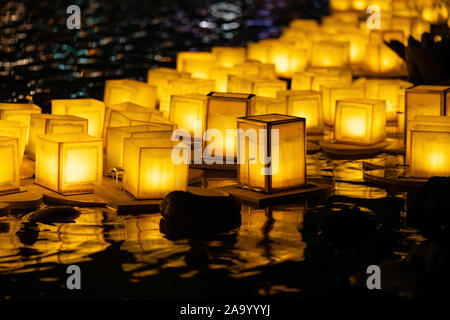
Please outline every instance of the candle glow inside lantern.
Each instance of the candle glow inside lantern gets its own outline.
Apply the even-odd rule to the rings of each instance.
[[[249,115],[257,115],[277,113],[280,114],[287,114],[287,108],[285,99],[272,98],[262,97],[256,96],[254,106],[250,111],[249,109]]]
[[[31,116],[30,131],[30,138],[28,152],[27,154],[28,158],[35,160],[36,152],[37,136],[49,133],[77,133],[88,134],[88,119],[82,118],[76,116],[68,115],[35,114]]]
[[[130,102],[152,109],[156,109],[157,93],[156,86],[147,83],[129,79],[120,79],[116,80],[108,80],[105,82],[104,97],[104,105],[109,106],[126,102]]]
[[[305,70],[309,60],[309,52],[294,45],[288,42],[279,41],[279,42],[271,46],[270,55],[269,61],[275,65],[275,69],[278,76],[287,78],[291,78],[293,73]]]
[[[411,128],[411,149],[410,176],[418,178],[429,178],[435,176],[450,176],[450,126],[431,126],[417,125]]]
[[[271,49],[273,44],[277,43],[278,40],[274,39],[267,39],[258,42],[249,44],[247,47],[247,59],[252,60],[258,61],[262,63],[269,63],[270,61],[270,57]]]
[[[350,59],[349,42],[331,41],[321,41],[317,42],[314,42],[312,46],[311,63],[310,61],[311,66],[326,67],[346,67],[350,65]]]
[[[352,75],[347,73],[343,74],[340,74],[336,72],[326,72],[310,71],[302,72],[294,73],[292,78],[291,87],[292,90],[298,90],[302,91],[306,90],[311,91],[319,91],[321,86],[327,84],[346,84],[350,85],[352,80]]]
[[[148,70],[147,77],[147,83],[156,87],[157,93],[157,101],[159,102],[161,98],[163,91],[167,89],[168,83],[169,80],[182,79],[186,79],[190,78],[190,74],[185,72],[180,72],[175,69],[160,67],[161,68],[156,68]]]
[[[369,35],[369,43],[366,50],[366,56],[364,68],[368,73],[376,75],[393,74],[404,74],[406,71],[406,63],[392,50],[383,42],[388,42],[392,40],[396,40],[404,43],[404,36],[403,31],[387,30],[372,30]]]
[[[112,127],[108,128],[107,132],[106,155],[106,172],[115,168],[123,168],[123,159],[124,153],[123,144],[125,138],[133,138],[137,137],[136,134],[143,132],[149,132],[160,131],[172,133],[173,132],[166,126],[153,123],[146,125],[129,126],[123,127]]]
[[[18,121],[22,123],[27,126],[26,143],[27,148],[29,141],[29,136],[30,120],[31,114],[40,114],[42,109],[38,106],[33,104],[27,104],[5,103],[0,103],[0,120]]]
[[[287,114],[292,116],[304,118],[306,119],[306,128],[307,132],[313,132],[322,129],[323,125],[322,117],[322,113],[321,92],[315,91],[300,91],[287,90],[278,92],[278,98],[286,99],[287,110]]]
[[[277,98],[277,92],[283,90],[287,90],[287,82],[282,80],[277,80],[265,79],[256,77],[248,76],[239,76],[229,75],[228,90],[230,92],[235,92],[253,94],[257,96],[273,98]]]
[[[340,99],[351,98],[364,98],[365,91],[363,86],[360,87],[348,85],[322,85],[321,88],[322,95],[323,117],[325,125],[333,126],[335,122],[335,117],[336,101]]]
[[[214,46],[211,50],[212,54],[215,56],[215,60],[218,65],[222,67],[232,67],[237,64],[244,63],[246,60],[246,49],[237,47],[222,47]]]
[[[171,155],[173,147],[173,143],[170,139],[170,137],[157,139],[148,138],[125,138],[124,143],[124,158],[123,162],[124,168],[124,188],[137,199],[163,199],[170,191],[187,191],[188,183],[188,175],[189,167],[187,163],[183,163],[177,164],[172,161]],[[155,131],[154,134],[159,134]]]
[[[364,82],[365,88],[365,95],[367,99],[386,100],[386,117],[387,121],[393,121],[397,120],[397,112],[399,111],[400,103],[400,96],[402,91],[401,84],[399,80],[373,79],[369,79]]]
[[[103,152],[102,139],[78,133],[64,133],[62,134],[48,134],[38,136],[36,154],[36,183],[59,193],[64,194],[91,193],[95,185],[101,184],[102,180],[103,162]]]
[[[252,190],[269,193],[298,188],[305,186],[306,182],[306,148],[305,119],[286,115],[272,114],[243,117],[238,119],[238,143],[239,152],[238,153],[238,180],[241,185]],[[278,141],[273,140],[273,131],[278,135]],[[266,161],[262,155],[266,155],[270,157],[270,161]],[[266,130],[266,135],[261,135],[259,130]]]
[[[209,52],[177,52],[177,69],[178,71],[190,73],[192,78],[204,79],[208,79],[209,73],[211,68],[215,66],[216,61],[216,57],[213,53]]]
[[[171,103],[171,113],[170,111],[171,118],[170,120],[176,124],[179,128],[187,130],[191,133],[191,136],[193,136],[197,133],[201,133],[203,137],[203,131],[205,126],[206,108],[206,95],[196,94],[185,94],[183,95],[173,95]]]
[[[19,189],[20,185],[20,155],[19,157],[20,150],[18,138],[10,137],[0,136],[0,150],[2,157],[2,164],[0,167],[0,192],[9,191]]]
[[[250,110],[254,109],[255,98],[253,94],[227,93],[221,93],[211,92],[207,97],[206,125],[207,133],[205,137],[205,147],[213,149],[210,154],[220,156],[225,155],[232,157],[236,157],[237,151],[237,135],[233,136],[227,135],[227,129],[232,130],[237,130],[237,118],[248,115]],[[224,140],[223,144],[213,139],[209,129],[215,129],[220,131]],[[211,141],[213,146],[207,144],[206,141]]]
[[[20,168],[23,160],[25,148],[27,129],[26,125],[21,122],[17,121],[0,120],[0,136],[17,138],[19,147],[18,151],[19,159]],[[29,157],[31,142],[30,142],[28,150],[28,157]]]
[[[385,102],[381,100],[355,99],[343,99],[337,101],[336,109],[335,128],[335,140],[339,143],[353,144],[366,146],[375,144],[384,141],[386,137],[386,111]]]
[[[51,100],[52,108],[52,115],[69,115],[76,116],[82,118],[88,119],[88,134],[95,137],[101,137],[102,135],[105,115],[105,106],[103,102],[98,100],[92,99],[58,99],[54,100]]]

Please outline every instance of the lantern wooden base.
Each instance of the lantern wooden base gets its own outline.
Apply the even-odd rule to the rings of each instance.
[[[309,128],[311,129],[306,129],[306,132],[307,136],[312,136],[323,135],[324,133],[324,129],[322,128]]]
[[[240,185],[234,185],[212,189],[229,194],[234,197],[239,201],[259,208],[271,205],[286,203],[294,203],[297,201],[303,200],[311,198],[326,197],[330,195],[334,192],[334,185],[314,182],[308,182],[307,187],[296,189],[274,193],[265,193],[257,192],[242,188]]]
[[[306,150],[307,148],[307,154],[313,154],[319,151],[320,151],[320,146],[318,144],[308,141],[307,140],[307,145]]]
[[[8,194],[4,195],[0,195],[0,203],[4,203],[8,204],[11,212],[14,213],[30,212],[38,209],[42,205],[43,201],[43,197],[42,193],[26,186],[24,186],[19,189],[20,191],[17,193]]]
[[[323,152],[333,155],[346,156],[369,155],[376,154],[382,152],[385,148],[389,146],[391,142],[385,141],[375,144],[368,146],[360,146],[347,144],[337,143],[333,140],[328,139],[320,141],[320,146]]]
[[[410,177],[408,174],[408,169],[406,168],[400,169],[391,168],[387,169],[382,169],[367,171],[364,172],[363,175],[364,180],[371,183],[384,188],[389,191],[394,192],[406,192],[414,190],[420,187],[428,181],[428,179]]]
[[[362,162],[363,170],[374,170],[392,168],[396,168],[399,164],[399,162],[397,158],[392,156],[390,156],[386,158],[378,158],[365,160]]]

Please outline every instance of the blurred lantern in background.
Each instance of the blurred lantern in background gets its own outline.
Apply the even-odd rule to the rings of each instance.
[[[76,116],[68,115],[35,114],[31,116],[30,133],[30,138],[28,152],[28,158],[35,160],[36,152],[37,136],[49,133],[75,133],[88,134],[88,119],[82,118]]]
[[[103,154],[102,139],[78,133],[65,133],[61,134],[48,134],[37,136],[36,159],[36,183],[59,193],[66,194],[92,193],[95,185],[102,184],[103,164]]]
[[[173,95],[171,102],[170,120],[176,124],[178,128],[188,130],[193,137],[197,133],[201,134],[201,138],[205,127],[206,109],[206,95],[196,94],[186,94],[182,95]]]
[[[271,98],[255,96],[255,100],[254,107],[249,111],[249,115],[258,115],[275,113],[282,114],[287,114],[287,108],[285,99]]]
[[[152,109],[156,108],[157,95],[156,86],[147,84],[147,83],[129,79],[122,79],[118,80],[108,80],[105,82],[104,99],[104,104],[109,107],[109,106],[126,102],[130,102]]]
[[[82,118],[88,119],[88,134],[94,137],[102,137],[103,128],[105,116],[105,106],[103,102],[98,100],[92,99],[59,99],[55,100],[51,100],[52,106],[52,115],[71,115],[76,116]]]
[[[20,149],[19,142],[18,138],[12,137],[8,137],[0,136],[0,150],[2,157],[2,164],[0,167],[0,192],[10,191],[14,190],[18,190],[20,186],[20,155],[19,157]]]
[[[291,78],[293,73],[305,70],[309,60],[309,52],[294,45],[295,44],[279,41],[272,45],[269,54],[269,61],[275,65],[276,74],[281,77]]]
[[[177,69],[178,71],[190,73],[192,78],[205,79],[209,78],[210,69],[216,65],[216,58],[214,54],[210,52],[177,52]]]
[[[218,66],[225,67],[233,67],[237,64],[245,63],[246,59],[246,49],[238,47],[222,47],[214,46],[211,51],[215,58],[215,61]]]
[[[258,96],[264,97],[277,98],[277,92],[283,90],[287,90],[287,82],[280,80],[276,80],[266,79],[249,76],[239,76],[229,75],[228,91],[231,92],[254,94]]]
[[[312,48],[311,60],[310,65],[314,67],[348,67],[350,64],[350,59],[349,42],[329,41],[321,41],[313,43]]]
[[[167,88],[169,80],[182,79],[187,79],[191,77],[189,73],[177,71],[176,69],[167,68],[159,67],[161,68],[156,68],[149,70],[147,74],[147,83],[155,87],[157,92],[157,101],[159,102],[161,98],[162,94]]]
[[[7,137],[18,138],[18,147],[19,167],[21,167],[24,156],[26,139],[27,130],[27,126],[21,122],[17,121],[0,120],[0,136]],[[28,158],[30,158],[31,138],[28,149]]]
[[[270,193],[303,187],[306,183],[306,151],[305,128],[305,119],[286,115],[272,114],[243,117],[238,119],[238,164],[238,180],[241,185],[252,190]],[[265,130],[266,134],[261,135],[260,130]],[[271,159],[263,159],[265,155]],[[279,139],[275,139],[274,135]]]
[[[32,104],[7,103],[0,103],[0,120],[18,121],[22,123],[27,127],[26,142],[26,149],[29,142],[29,134],[30,120],[31,114],[41,114],[41,109],[39,106]]]

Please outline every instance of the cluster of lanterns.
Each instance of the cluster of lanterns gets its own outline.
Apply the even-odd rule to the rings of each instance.
[[[35,183],[63,194],[92,192],[94,185],[102,183],[103,174],[114,169],[123,169],[124,188],[137,199],[157,199],[174,190],[187,190],[189,163],[174,163],[171,157],[175,142],[171,139],[174,128],[182,128],[191,135],[200,133],[205,148],[211,140],[207,133],[214,129],[228,138],[225,142],[215,146],[215,152],[236,159],[243,156],[237,170],[240,184],[253,190],[269,193],[306,186],[306,136],[322,134],[325,127],[334,129],[334,140],[339,143],[358,146],[369,146],[385,141],[387,124],[398,123],[405,136],[406,158],[412,176],[421,178],[436,175],[450,175],[450,112],[447,107],[450,96],[450,87],[434,86],[416,86],[397,78],[382,78],[386,75],[404,75],[404,62],[385,46],[384,41],[394,39],[404,42],[408,35],[419,37],[436,18],[424,5],[419,13],[409,9],[409,1],[377,1],[382,10],[382,30],[367,30],[359,18],[366,8],[366,0],[330,1],[334,13],[320,24],[313,20],[294,20],[278,39],[267,39],[241,47],[213,47],[210,52],[181,52],[177,54],[176,69],[158,68],[148,71],[147,83],[128,79],[106,80],[103,101],[91,99],[52,100],[52,114],[42,114],[38,105],[0,103],[0,146],[4,164],[0,169],[0,191],[17,189],[20,185],[20,169],[25,151],[29,159],[35,160]],[[229,138],[226,132],[231,129],[266,130],[266,136],[257,135],[254,139],[237,135]],[[271,164],[253,160],[249,151],[259,149],[257,154],[269,154],[273,160]],[[279,140],[276,150],[272,150],[270,138],[275,128]],[[277,168],[270,174],[260,173],[269,166]],[[366,79],[360,75],[378,76]],[[291,78],[290,90],[286,78]],[[443,10],[438,17],[447,14]],[[422,4],[428,1],[413,1]]]

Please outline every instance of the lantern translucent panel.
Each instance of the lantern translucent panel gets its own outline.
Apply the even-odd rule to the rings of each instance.
[[[275,71],[275,65],[271,63],[263,63],[256,61],[248,61],[241,64],[234,65],[233,69],[238,70],[239,74],[246,75],[255,75],[260,78],[269,79],[276,79],[277,77]]]
[[[24,155],[26,139],[27,129],[26,125],[21,122],[17,121],[0,120],[0,136],[7,137],[17,138],[19,147],[18,150],[19,162],[20,168],[21,166]],[[28,158],[30,153],[31,141],[28,150]]]
[[[91,136],[73,133],[66,133],[64,134],[49,134],[38,136],[36,156],[36,183],[60,193],[73,193],[92,192],[94,185],[101,184],[102,180],[103,153],[102,140]]]
[[[5,103],[0,103],[0,120],[18,121],[24,124],[27,128],[26,143],[27,148],[29,141],[29,134],[30,120],[31,114],[41,114],[41,108],[36,105],[32,104],[27,104]]]
[[[365,60],[366,49],[368,42],[367,36],[363,33],[359,32],[351,33],[342,32],[344,33],[338,33],[333,39],[337,41],[349,42],[349,46],[350,62],[352,66],[362,65]]]
[[[303,71],[306,67],[308,63],[309,59],[309,52],[305,50],[299,48],[294,45],[280,41],[272,46],[270,52],[270,62],[274,64],[277,75],[282,77],[291,78],[293,73],[296,72]]]
[[[192,78],[207,79],[209,75],[209,70],[215,66],[216,60],[215,55],[210,52],[177,52],[177,70],[190,73]]]
[[[156,87],[157,93],[157,101],[160,101],[163,91],[167,89],[168,83],[169,80],[173,80],[182,78],[185,79],[191,78],[189,73],[177,71],[176,69],[166,68],[155,68],[148,71],[147,76],[147,83]]]
[[[278,98],[283,98],[286,100],[287,108],[287,114],[293,116],[304,118],[306,119],[306,129],[321,128],[323,123],[322,122],[322,112],[321,93],[314,91],[294,91],[289,90],[285,91],[278,91]]]
[[[30,138],[28,152],[27,157],[34,160],[36,155],[36,150],[37,136],[49,133],[77,133],[88,134],[88,119],[82,118],[76,116],[68,115],[35,114],[31,116],[30,133]]]
[[[394,80],[375,79],[365,81],[365,97],[369,99],[386,100],[386,116],[388,121],[392,121],[397,120],[397,111],[399,111],[400,95],[402,91],[400,81]]]
[[[245,62],[246,58],[246,49],[237,47],[212,47],[211,51],[215,58],[216,63],[220,66],[225,67],[232,67],[237,64]]]
[[[0,167],[0,191],[5,191],[17,189],[20,187],[20,177],[19,142],[17,138],[0,136],[0,150],[2,157],[2,164]]]
[[[411,131],[411,155],[410,172],[411,176],[421,178],[429,178],[435,176],[450,176],[450,127],[426,126],[414,126]]]
[[[238,128],[243,130],[238,131],[239,139],[239,149],[238,178],[240,183],[244,186],[257,191],[272,192],[297,188],[305,185],[306,181],[305,132],[304,119],[283,115],[269,115],[251,116],[238,119]],[[271,162],[264,164],[265,160],[261,156],[271,154]],[[278,144],[272,133],[273,129],[278,133]],[[268,130],[266,135],[259,135],[262,129]],[[271,173],[263,170],[272,167]],[[270,145],[268,141],[272,141]],[[262,148],[265,150],[258,150]]]
[[[114,127],[108,128],[107,132],[106,155],[106,171],[110,170],[114,168],[123,168],[123,145],[124,139],[132,137],[134,133],[156,131],[162,131],[167,132],[167,127],[162,125],[154,124],[149,125],[144,125],[121,127]]]
[[[253,110],[249,110],[249,115],[258,115],[275,113],[282,114],[287,114],[286,100],[284,99],[279,99],[263,97],[256,96],[255,99],[254,108],[251,109]]]
[[[350,99],[337,100],[335,126],[335,141],[342,143],[346,143],[360,145],[371,145],[385,140],[386,134],[386,129],[385,125],[386,119],[386,111],[385,102],[380,100]]]
[[[52,100],[52,114],[57,115],[71,115],[83,118],[88,119],[88,131],[89,135],[96,137],[101,137],[102,135],[105,116],[105,106],[103,102],[98,100],[92,99],[58,99],[56,100]]]
[[[340,99],[351,98],[364,98],[365,91],[363,86],[359,87],[341,85],[325,85],[321,86],[322,93],[323,113],[323,117],[324,123],[330,126],[334,126],[335,117],[336,101]]]
[[[171,121],[177,124],[178,128],[188,130],[192,136],[196,133],[203,135],[203,130],[205,126],[205,120],[206,96],[198,94],[186,94],[184,95],[173,95],[171,103]]]
[[[327,67],[331,66],[336,67],[343,67],[348,66],[350,61],[349,46],[349,42],[325,41],[319,42],[314,42],[312,47],[311,64],[312,66]]]
[[[229,80],[228,87],[230,92],[235,92],[253,94],[263,97],[276,98],[277,96],[277,92],[283,90],[287,90],[287,82],[280,80],[272,80],[252,77],[240,76],[236,76],[230,75]]]
[[[171,160],[172,146],[170,139],[163,145],[159,142],[152,142],[152,139],[134,139],[126,138],[124,144],[124,185],[125,189],[138,199],[157,199],[164,198],[169,192],[178,190],[181,191],[187,191],[188,179],[188,164],[182,163],[177,165]]]
[[[433,115],[437,116],[446,114],[446,102],[450,97],[450,86],[444,86],[420,85],[413,88],[406,90],[405,97],[406,101],[405,109],[407,121],[412,120],[418,115]]]
[[[121,79],[117,80],[108,80],[105,82],[104,99],[105,106],[109,106],[126,102],[131,102],[148,108],[155,109],[156,105],[157,95],[156,86],[150,85],[147,83],[129,79]]]
[[[405,36],[402,30],[371,30],[369,34],[369,38],[370,44],[376,45],[380,45],[384,43],[385,42],[389,42],[395,40],[404,43],[405,39]]]
[[[235,156],[237,151],[236,142],[237,137],[233,136],[227,135],[227,129],[236,130],[237,128],[237,117],[247,116],[255,103],[254,96],[246,94],[218,93],[210,93],[207,98],[206,129],[208,130],[205,135],[205,141],[215,140],[211,138],[212,131],[209,129],[214,129],[219,131],[224,139],[224,145],[220,146],[215,144],[216,148],[212,154],[214,155],[219,154],[226,155],[226,149],[231,154]]]
[[[292,78],[291,89],[294,90],[303,90],[301,91],[308,90],[319,91],[321,86],[327,84],[351,84],[351,74],[349,78],[336,74],[323,74],[308,72],[301,72],[299,73],[294,73]]]
[[[397,74],[404,74],[406,71],[406,67],[405,63],[397,54],[384,44],[374,45],[369,43],[366,51],[365,68],[367,72],[374,75]]]
[[[262,63],[268,63],[270,62],[270,58],[271,46],[269,42],[259,42],[255,43],[252,43],[248,45],[247,50],[247,57],[249,60],[253,60],[258,61]]]

